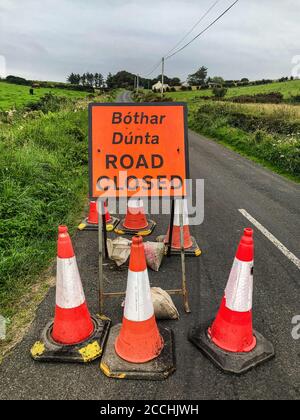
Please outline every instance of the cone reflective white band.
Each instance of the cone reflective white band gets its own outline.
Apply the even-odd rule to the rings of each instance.
[[[237,312],[247,312],[252,310],[253,296],[253,272],[254,262],[245,262],[241,261],[236,258],[233,265],[228,282],[225,293],[226,301],[226,307],[231,310]]]
[[[188,227],[189,223],[188,210],[188,206],[187,199],[176,199],[175,202],[174,226],[180,227],[180,221],[181,207],[184,207],[183,208],[183,225]],[[183,206],[181,206],[181,200],[183,205]]]
[[[135,321],[140,322],[148,320],[154,316],[154,309],[152,299],[148,273],[147,269],[142,272],[132,272],[130,269],[129,271],[125,305],[124,316],[128,321]]]
[[[137,209],[143,208],[143,201],[139,199],[130,199],[128,202],[128,208]]]
[[[69,259],[65,259],[57,258],[57,275],[56,298],[56,305],[63,309],[71,309],[76,308],[82,305],[85,301],[85,297],[81,281],[76,259],[75,257]]]

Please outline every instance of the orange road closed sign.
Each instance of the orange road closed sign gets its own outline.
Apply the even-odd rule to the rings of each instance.
[[[160,104],[90,104],[89,112],[90,122],[90,194],[91,198],[106,197],[129,197],[136,195],[143,197],[181,197],[186,195],[185,186],[185,180],[189,178],[187,130],[187,108],[185,103],[164,103]]]

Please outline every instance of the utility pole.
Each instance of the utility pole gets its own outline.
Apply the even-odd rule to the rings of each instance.
[[[164,76],[165,70],[165,59],[163,56],[162,61],[162,81],[161,96],[163,99],[164,95],[164,78],[165,74]]]
[[[137,93],[139,93],[139,73],[137,76]]]

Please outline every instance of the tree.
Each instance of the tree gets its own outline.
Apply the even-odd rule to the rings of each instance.
[[[214,87],[213,89],[213,93],[215,97],[220,99],[225,97],[228,91],[228,89],[224,87]]]
[[[207,78],[208,70],[206,67],[202,66],[197,72],[188,76],[188,83],[192,86],[199,86],[204,85]]]
[[[133,74],[124,70],[120,71],[114,75],[110,73],[108,76],[107,84],[109,88],[124,88],[129,89],[127,88],[132,88],[134,85],[135,77],[137,77]],[[140,85],[142,85],[141,80],[140,81]]]
[[[173,78],[169,80],[171,81],[169,83],[171,87],[178,86],[182,85],[181,84],[181,82],[180,78],[176,77]]]
[[[95,87],[98,88],[102,88],[104,84],[104,79],[102,74],[100,73],[96,73],[94,76],[95,83]]]
[[[223,78],[218,76],[216,76],[210,80],[214,83],[217,84],[218,84],[222,86],[223,86],[225,82]]]
[[[94,75],[92,73],[88,72],[86,75],[87,83],[89,86],[93,87],[94,85]]]
[[[72,84],[76,84],[76,75],[73,73],[72,73],[68,76],[67,81],[68,82]]]
[[[81,82],[83,86],[86,86],[87,82],[87,76],[85,72],[81,77]]]
[[[97,89],[98,88],[98,84],[99,80],[98,81],[99,77],[99,73],[95,73],[94,76],[94,85]]]
[[[75,83],[76,85],[80,85],[81,79],[81,75],[80,74],[76,74],[75,77]]]
[[[106,80],[106,84],[109,89],[115,88],[114,87],[114,79],[112,73],[109,73]]]

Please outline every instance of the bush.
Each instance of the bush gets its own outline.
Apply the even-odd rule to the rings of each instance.
[[[292,96],[290,100],[292,103],[299,104],[300,102],[300,95],[295,95],[297,96]]]
[[[20,85],[27,86],[31,86],[32,82],[20,77],[10,75],[6,77],[6,82],[8,83]]]
[[[149,92],[144,92],[134,93],[133,96],[134,101],[138,103],[145,102],[153,103],[156,102],[173,102],[173,98],[166,96],[165,95],[162,99],[161,95],[157,94],[156,93],[147,91]]]
[[[237,85],[233,82],[225,82],[224,87],[228,88],[232,88],[236,86]]]
[[[224,87],[214,87],[213,89],[213,93],[215,97],[220,99],[225,97],[228,91],[228,89]]]
[[[231,98],[228,99],[228,101],[236,103],[264,103],[279,104],[283,102],[284,100],[284,95],[278,92],[273,92],[271,93],[264,94],[248,95],[243,95]]]
[[[49,112],[58,112],[72,102],[71,100],[65,97],[60,97],[49,93],[44,96],[37,102],[29,103],[25,108],[31,111],[42,111],[45,115]]]

